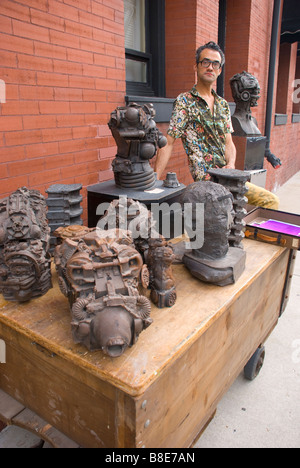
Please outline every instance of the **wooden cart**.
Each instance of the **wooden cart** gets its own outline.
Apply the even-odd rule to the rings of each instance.
[[[191,446],[214,413],[219,401],[249,360],[275,327],[282,310],[291,260],[291,250],[282,247],[245,239],[244,244],[247,255],[245,272],[235,284],[223,288],[203,283],[192,276],[182,264],[174,266],[178,298],[173,308],[157,309],[153,304],[152,311],[153,324],[142,332],[137,343],[120,357],[113,359],[100,352],[89,352],[83,346],[74,344],[71,334],[68,300],[60,293],[53,269],[53,288],[44,296],[23,304],[7,302],[0,295],[0,338],[6,343],[6,364],[0,364],[0,389],[72,440],[83,447],[114,447],[182,448]]]

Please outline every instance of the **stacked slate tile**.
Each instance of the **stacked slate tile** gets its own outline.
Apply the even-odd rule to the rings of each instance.
[[[82,201],[82,197],[79,192],[82,188],[82,184],[56,184],[51,186],[46,190],[48,197],[46,201],[48,209],[47,217],[49,226],[51,230],[50,245],[50,250],[52,253],[57,243],[57,238],[52,234],[58,227],[65,227],[73,224],[82,225],[83,223],[81,216],[83,210],[80,205]]]
[[[248,201],[244,194],[247,192],[246,182],[250,180],[250,174],[249,172],[233,169],[210,169],[208,172],[213,182],[218,183],[226,187],[231,193],[233,197],[233,207],[235,214],[233,225],[229,237],[229,246],[234,247],[243,248],[242,241],[245,236],[244,231],[246,225],[244,218],[247,213],[245,207]]]

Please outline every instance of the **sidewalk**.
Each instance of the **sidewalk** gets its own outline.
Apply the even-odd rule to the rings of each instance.
[[[265,344],[266,355],[261,372],[254,381],[250,382],[241,374],[218,405],[216,416],[198,441],[195,447],[200,448],[300,448],[300,254],[298,252],[294,273],[289,301],[286,309],[272,333]],[[275,193],[280,197],[279,210],[300,214],[300,171]]]

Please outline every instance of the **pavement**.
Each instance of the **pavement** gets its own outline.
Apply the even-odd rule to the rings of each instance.
[[[265,343],[266,354],[263,366],[258,376],[252,381],[246,380],[242,372],[220,402],[215,416],[194,447],[201,448],[300,448],[300,253],[297,252],[296,261],[288,305],[279,320],[277,325]],[[300,171],[276,192],[280,199],[279,210],[293,213],[300,214]]]

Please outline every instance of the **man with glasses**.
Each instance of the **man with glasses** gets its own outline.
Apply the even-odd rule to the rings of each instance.
[[[197,82],[191,91],[180,94],[175,101],[172,115],[167,135],[167,144],[164,148],[160,149],[156,159],[155,169],[159,180],[167,165],[172,153],[174,143],[177,138],[181,138],[185,150],[188,157],[189,168],[192,176],[195,181],[210,179],[208,170],[212,168],[235,168],[236,149],[232,139],[233,130],[229,106],[226,100],[217,95],[213,87],[222,70],[225,60],[224,53],[216,43],[210,42],[196,49],[196,57],[195,70],[197,74]],[[274,194],[247,182],[248,189],[247,195],[249,204],[257,205],[275,209],[278,209],[279,200]]]

